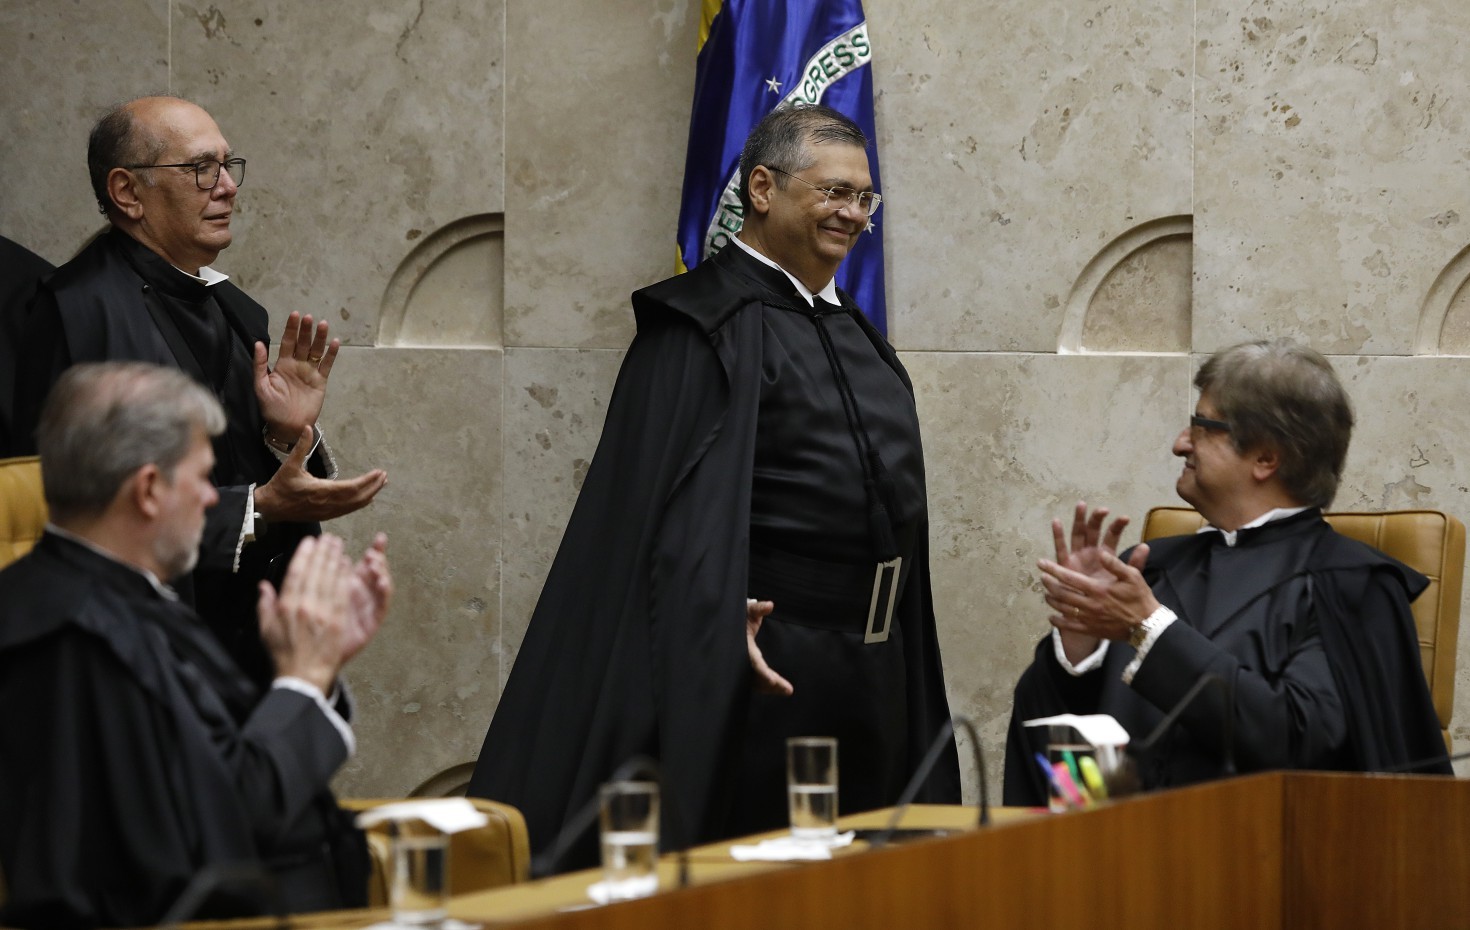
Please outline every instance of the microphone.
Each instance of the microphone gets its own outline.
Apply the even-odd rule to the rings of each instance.
[[[977,826],[989,825],[988,785],[980,739],[972,721],[964,715],[955,715],[944,723],[901,795],[885,827],[871,836],[870,845],[873,849],[881,848],[892,840],[897,832],[897,825],[948,745],[952,740],[957,726],[963,727],[969,738],[973,751],[978,780],[979,793]],[[949,831],[942,830],[923,830],[919,833],[942,836]]]
[[[1207,671],[1200,676],[1178,702],[1171,708],[1144,740],[1128,746],[1128,755],[1135,764],[1141,756],[1151,751],[1174,726],[1180,717],[1207,687],[1214,686],[1220,688],[1225,706],[1222,731],[1222,777],[1229,777],[1236,774],[1233,749],[1234,741],[1234,681],[1218,673]],[[1139,781],[1136,772],[1119,773],[1119,779],[1131,779],[1135,782]],[[1134,784],[1132,789],[1137,790],[1138,785]]]
[[[555,873],[557,867],[575,842],[581,838],[596,821],[600,810],[600,797],[596,793],[570,818],[566,821],[548,850],[532,858],[530,870],[533,878],[541,878]],[[637,755],[620,764],[608,781],[623,781],[641,778],[654,781],[659,784],[662,817],[667,817],[670,833],[677,834],[682,831],[673,828],[681,827],[674,804],[665,802],[668,796],[658,763],[649,757]],[[678,888],[687,887],[689,882],[689,864],[688,849],[676,849]]]
[[[275,930],[284,930],[289,926],[286,912],[275,877],[258,862],[237,861],[208,865],[195,874],[186,888],[160,921],[160,930],[178,930],[180,924],[196,918],[198,910],[216,894],[227,889],[252,891],[257,894],[254,903],[264,902],[266,912],[276,919]]]

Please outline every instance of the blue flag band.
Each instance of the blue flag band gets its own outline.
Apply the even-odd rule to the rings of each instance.
[[[724,247],[743,225],[743,210],[739,201],[739,154],[746,137],[763,116],[778,107],[823,103],[856,121],[870,140],[868,160],[875,189],[881,192],[872,105],[872,46],[860,0],[705,0],[694,102],[692,110],[678,236],[680,269],[692,267]],[[880,331],[886,331],[882,237],[876,218],[860,238],[837,273],[837,284],[849,293]]]

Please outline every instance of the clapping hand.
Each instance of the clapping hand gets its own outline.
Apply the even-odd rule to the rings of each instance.
[[[340,346],[340,340],[328,340],[328,323],[324,320],[317,322],[313,331],[313,317],[292,311],[288,318],[281,338],[275,368],[268,367],[268,350],[261,341],[254,344],[254,384],[262,415],[272,438],[283,445],[293,443],[304,427],[315,425],[319,417],[325,397],[327,382]]]
[[[1158,605],[1140,572],[1148,556],[1148,545],[1137,545],[1126,564],[1117,555],[1118,542],[1130,518],[1117,517],[1104,529],[1108,508],[1098,508],[1089,514],[1085,502],[1077,503],[1069,542],[1060,520],[1051,521],[1057,560],[1039,560],[1046,604],[1057,612],[1048,619],[1061,633],[1069,660],[1078,661],[1096,648],[1100,639],[1125,640],[1131,630]]]

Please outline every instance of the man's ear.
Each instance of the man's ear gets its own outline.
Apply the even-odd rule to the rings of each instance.
[[[758,165],[751,171],[747,181],[747,193],[753,212],[763,215],[769,212],[774,189],[776,185],[774,173],[764,165]]]
[[[1280,466],[1280,460],[1279,453],[1273,448],[1263,447],[1251,452],[1252,470],[1253,477],[1258,481],[1266,481],[1276,474]]]
[[[141,220],[144,212],[143,205],[138,195],[138,188],[142,181],[135,173],[122,168],[114,168],[109,171],[106,181],[106,191],[116,209],[133,221]]]
[[[166,483],[163,475],[157,464],[149,463],[139,468],[125,483],[120,493],[125,494],[138,513],[150,519],[156,519],[161,513],[160,493]]]

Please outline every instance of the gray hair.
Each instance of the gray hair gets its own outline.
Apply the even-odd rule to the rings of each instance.
[[[213,437],[224,431],[226,420],[222,406],[206,388],[178,370],[140,362],[107,362],[76,365],[65,372],[51,390],[41,415],[36,434],[46,501],[54,517],[65,520],[95,516],[105,511],[129,477],[141,467],[155,463],[171,483],[175,469],[190,450],[199,429]]]
[[[143,165],[155,163],[166,149],[166,142],[146,124],[136,120],[132,106],[143,96],[114,105],[99,119],[90,132],[87,155],[89,178],[101,214],[110,215],[113,205],[107,189],[107,177],[114,168],[130,165]],[[150,175],[139,175],[150,186],[154,183]],[[149,95],[183,99],[170,94]]]
[[[861,128],[851,119],[832,108],[820,105],[780,107],[765,116],[750,133],[744,145],[739,162],[740,180],[739,196],[746,216],[750,216],[751,206],[748,191],[749,176],[755,167],[762,165],[777,172],[776,183],[781,190],[786,189],[788,178],[782,172],[794,174],[812,165],[815,161],[808,145],[835,142],[866,149],[868,141]]]
[[[1320,353],[1286,338],[1243,343],[1216,352],[1202,365],[1193,382],[1202,393],[1207,392],[1220,417],[1231,425],[1231,440],[1239,453],[1265,448],[1275,450],[1280,460],[1278,472],[1291,496],[1301,504],[1326,508],[1333,501],[1344,467],[1354,422],[1352,404],[1330,363]]]

